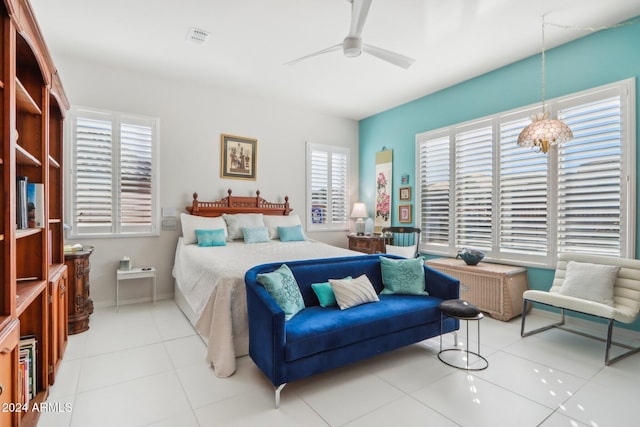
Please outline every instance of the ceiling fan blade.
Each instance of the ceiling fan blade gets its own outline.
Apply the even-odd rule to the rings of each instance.
[[[362,49],[364,52],[404,69],[408,69],[416,60],[398,53],[374,46],[366,44],[362,44]]]
[[[283,65],[293,65],[304,60],[317,56],[336,50],[341,49],[342,47],[342,43],[340,43],[333,46],[324,49],[304,56],[284,63]]]
[[[360,37],[368,14],[371,3],[371,0],[350,0],[352,4],[352,12],[350,29],[349,34],[350,37]]]

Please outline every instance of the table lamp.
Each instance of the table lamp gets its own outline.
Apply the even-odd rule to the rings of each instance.
[[[367,209],[365,204],[361,202],[357,202],[359,203],[354,203],[353,208],[351,214],[351,218],[356,218],[355,227],[356,233],[359,237],[364,235],[365,227],[364,218],[368,217]]]

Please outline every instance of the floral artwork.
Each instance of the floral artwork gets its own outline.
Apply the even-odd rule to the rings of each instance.
[[[377,177],[377,188],[376,211],[376,218],[380,217],[382,221],[389,221],[390,205],[390,196],[387,190],[387,178],[383,172],[380,172]]]
[[[392,199],[391,195],[393,190],[392,183],[392,150],[386,150],[376,153],[376,170],[375,199],[375,232],[380,232],[382,228],[390,226],[391,224]]]

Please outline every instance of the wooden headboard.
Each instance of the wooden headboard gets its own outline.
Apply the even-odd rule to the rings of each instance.
[[[223,214],[252,213],[261,213],[265,215],[288,215],[292,210],[289,205],[288,196],[284,196],[285,203],[275,203],[269,202],[260,197],[260,191],[256,191],[256,197],[246,197],[232,196],[232,190],[229,188],[227,196],[219,200],[210,202],[203,202],[198,200],[198,194],[193,192],[193,200],[192,205],[186,207],[187,211],[193,215],[211,217],[217,217]]]

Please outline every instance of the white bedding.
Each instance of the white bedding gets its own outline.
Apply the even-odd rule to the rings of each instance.
[[[248,354],[248,324],[244,276],[246,271],[256,265],[273,262],[360,255],[360,253],[311,240],[288,242],[273,240],[265,243],[247,244],[241,241],[228,242],[224,247],[199,247],[195,244],[185,245],[180,237],[177,246],[173,272],[178,288],[195,314],[197,319],[195,326],[198,332],[208,340],[208,349],[207,360],[213,365],[216,376],[227,377],[235,372],[235,357]]]

